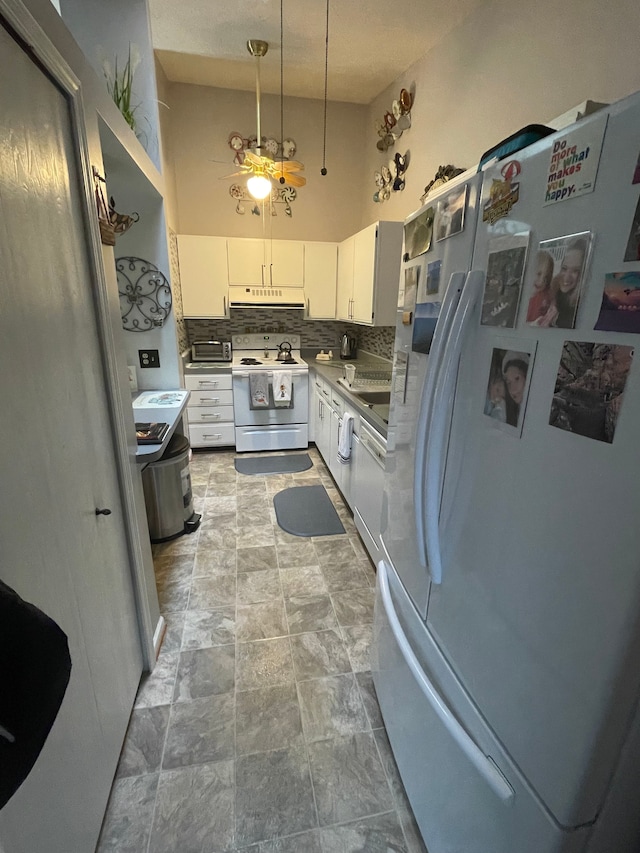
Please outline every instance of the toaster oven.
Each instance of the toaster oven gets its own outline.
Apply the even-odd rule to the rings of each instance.
[[[232,362],[232,345],[230,341],[211,341],[194,341],[191,348],[192,361],[219,362]]]

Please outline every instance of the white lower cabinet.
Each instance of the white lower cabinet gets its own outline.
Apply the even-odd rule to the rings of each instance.
[[[317,374],[312,374],[311,380],[313,389],[312,400],[313,411],[311,417],[313,421],[314,441],[342,494],[349,506],[353,509],[353,487],[356,477],[355,473],[359,452],[359,437],[360,419],[358,414],[350,408],[348,402]],[[343,421],[343,416],[347,411],[354,417],[351,447],[351,458],[348,464],[339,463],[337,455],[340,433]]]
[[[195,448],[202,447],[231,446],[235,445],[235,432],[232,381],[231,373],[185,375],[185,385],[190,392],[190,396],[187,414],[190,444]]]

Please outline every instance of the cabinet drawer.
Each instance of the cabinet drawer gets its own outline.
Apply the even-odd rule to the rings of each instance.
[[[207,447],[231,445],[235,445],[235,429],[233,423],[223,423],[219,424],[190,424],[189,429],[190,441],[191,447]]]
[[[189,407],[200,406],[213,407],[217,408],[223,406],[233,406],[233,394],[232,390],[226,390],[218,391],[216,388],[211,390],[204,390],[192,391],[189,401]]]
[[[341,416],[344,412],[345,405],[343,399],[331,389],[330,398],[330,403],[333,409]]]
[[[218,375],[185,375],[185,386],[189,391],[220,390],[232,390],[232,375],[229,373]],[[192,394],[191,400],[194,400]]]
[[[215,407],[205,406],[190,407],[187,408],[189,424],[194,424],[199,423],[204,424],[227,423],[233,423],[234,419],[234,413],[233,406],[219,406]]]

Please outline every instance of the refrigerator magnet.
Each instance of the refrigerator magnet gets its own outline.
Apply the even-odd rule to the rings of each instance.
[[[415,309],[412,338],[412,351],[425,354],[429,354],[441,306],[441,302],[420,302],[416,304]]]
[[[489,181],[483,182],[483,196],[488,193],[488,198],[483,200],[482,211],[482,220],[492,225],[499,219],[508,215],[519,199],[519,182],[515,180],[520,174],[521,170],[520,161],[512,160],[502,165],[499,172],[495,172],[496,176]],[[500,178],[496,177],[500,173]]]
[[[421,268],[417,265],[410,267],[404,269],[404,286],[403,301],[401,307],[404,313],[412,313],[415,307],[417,297]]]
[[[548,166],[544,202],[545,206],[571,199],[594,191],[602,146],[608,117],[605,112],[592,121],[579,123],[574,130],[562,137],[555,139],[551,148]]]
[[[593,238],[592,232],[581,232],[540,242],[536,258],[535,273],[530,297],[527,308],[526,322],[530,325],[540,327],[574,328],[578,306],[588,266]]]
[[[633,357],[633,347],[589,342],[564,341],[549,418],[550,425],[592,439],[609,443],[613,442],[620,410],[624,396],[624,391]]]
[[[640,198],[639,198],[634,215],[630,230],[624,257],[624,262],[633,261],[640,261]]]
[[[526,231],[519,234],[494,238],[489,241],[489,251],[481,316],[481,324],[506,328],[513,328],[515,325],[520,297],[530,232]]]
[[[435,219],[435,226],[436,240],[440,241],[461,232],[464,227],[464,219],[468,189],[468,185],[466,184],[461,187],[451,192],[438,201]]]
[[[521,436],[536,348],[536,341],[527,341],[520,338],[508,339],[500,338],[501,346],[492,348],[485,393],[484,412],[492,421],[495,426],[515,436]]]
[[[596,330],[639,334],[640,330],[640,272],[618,272],[606,274],[601,307],[598,318],[594,327]]]
[[[405,253],[403,259],[405,262],[413,259],[429,250],[431,245],[435,212],[434,207],[429,207],[415,217],[404,225],[404,243]]]
[[[426,290],[426,296],[432,296],[437,295],[439,291],[442,262],[443,261],[439,260],[428,264],[427,267]]]

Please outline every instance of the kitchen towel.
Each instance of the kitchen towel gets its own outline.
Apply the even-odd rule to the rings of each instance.
[[[276,407],[287,408],[291,407],[292,389],[292,375],[291,371],[285,370],[274,370],[272,383],[273,387],[274,401]]]
[[[43,747],[60,708],[69,680],[72,666],[66,635],[56,623],[35,606],[25,601],[11,588],[0,580],[0,809],[5,805],[29,774]]]
[[[349,464],[351,459],[351,449],[353,426],[354,419],[351,414],[345,413],[342,417],[339,430],[337,458],[340,463],[345,464]]]
[[[261,372],[255,371],[249,373],[250,405],[250,409],[265,408],[269,408],[268,381],[268,377],[266,372]]]

